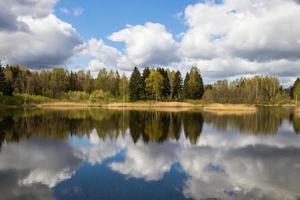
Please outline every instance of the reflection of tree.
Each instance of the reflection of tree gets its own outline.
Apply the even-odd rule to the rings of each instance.
[[[293,113],[290,115],[290,119],[292,122],[293,128],[296,134],[300,134],[300,117],[297,116],[297,114]]]
[[[189,139],[192,144],[196,144],[199,137],[202,131],[203,125],[203,118],[201,113],[183,113],[183,124],[185,136]]]
[[[130,111],[129,118],[129,123],[130,133],[132,138],[135,143],[137,142],[141,134],[143,134],[144,126],[144,121],[142,113],[141,113],[137,111]]]
[[[177,140],[180,138],[181,126],[182,122],[180,114],[176,113],[170,113],[171,116],[170,125],[168,136],[169,138],[173,138]]]
[[[264,109],[259,111],[255,114],[245,115],[218,115],[210,113],[192,112],[182,112],[178,113],[151,111],[116,111],[100,109],[74,110],[36,110],[20,111],[12,111],[0,113],[0,146],[3,141],[10,142],[16,142],[31,137],[41,137],[61,140],[65,140],[74,135],[79,137],[88,136],[95,129],[100,139],[104,139],[109,138],[113,139],[125,134],[128,129],[133,141],[143,140],[145,143],[152,142],[161,143],[168,139],[179,139],[183,127],[184,134],[192,144],[196,143],[202,131],[204,119],[206,123],[211,123],[217,128],[222,130],[230,128],[238,130],[240,133],[263,134],[275,134],[280,126],[283,120],[288,118],[289,112],[281,109]],[[295,132],[300,132],[300,120],[295,116],[291,117]]]
[[[170,116],[168,113],[158,112],[148,112],[147,115],[147,119],[144,121],[145,125],[145,134],[148,135],[150,140],[153,141],[158,142],[162,142],[166,140],[169,129],[170,121]]]
[[[219,115],[211,113],[204,113],[204,118],[206,123],[210,123],[214,125],[218,129],[222,130],[227,129],[236,129],[239,133],[257,134],[261,134],[272,135],[276,134],[280,126],[284,119],[288,118],[289,112],[283,109],[271,108],[273,109],[261,109],[256,113],[252,114],[236,115]]]
[[[203,119],[201,113],[175,113],[152,111],[116,111],[108,110],[89,109],[85,110],[29,110],[25,112],[13,112],[0,118],[0,141],[14,142],[31,137],[41,137],[59,140],[65,140],[74,135],[80,137],[87,136],[94,128],[101,139],[109,138],[113,139],[125,134],[128,128],[134,143],[141,139],[146,143],[150,141],[160,143],[168,139],[179,139],[181,131],[182,123],[184,124],[184,129],[186,136],[192,143],[196,142],[202,130]]]

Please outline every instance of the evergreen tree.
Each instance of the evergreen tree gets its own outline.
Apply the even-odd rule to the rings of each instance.
[[[189,76],[187,73],[188,78],[189,79],[185,80],[185,85],[186,95],[185,97],[189,99],[201,99],[204,93],[204,88],[202,78],[199,71],[196,67],[192,67],[190,71]]]
[[[151,95],[146,88],[146,80],[149,76],[150,74],[150,70],[147,66],[143,71],[142,78],[142,88],[141,86],[142,99],[146,100],[150,98],[151,96],[149,95]]]
[[[174,99],[179,99],[181,98],[182,90],[182,82],[181,73],[178,71],[176,71],[174,78],[173,88],[173,92],[172,97]]]
[[[135,67],[132,73],[129,84],[129,92],[130,100],[133,101],[141,100],[141,95],[142,97],[141,90],[143,83],[142,85],[142,80],[141,75],[137,67]]]
[[[189,99],[190,97],[189,84],[188,86],[189,80],[189,72],[187,72],[184,80],[184,84],[183,89],[184,97],[185,99]]]
[[[6,69],[7,70],[7,67],[4,69],[0,63],[0,90],[3,94],[8,96],[12,96],[13,94],[14,89],[12,85],[12,81],[7,78],[5,72]]]
[[[1,64],[1,61],[0,63],[0,92],[4,93],[5,83],[5,77],[3,68]]]

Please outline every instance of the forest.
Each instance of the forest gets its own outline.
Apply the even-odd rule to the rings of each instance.
[[[271,76],[255,76],[247,78],[240,78],[233,81],[223,80],[219,80],[212,84],[204,84],[201,73],[197,67],[193,67],[183,76],[180,71],[176,71],[163,68],[152,68],[146,67],[141,71],[136,66],[128,79],[125,74],[121,74],[117,71],[100,69],[97,76],[93,77],[89,71],[79,71],[77,72],[69,71],[63,68],[56,68],[49,70],[32,70],[16,65],[7,65],[3,68],[0,64],[0,104],[6,104],[1,99],[17,97],[23,97],[29,94],[31,98],[50,99],[56,99],[70,101],[98,102],[133,101],[179,101],[192,100],[201,101],[207,103],[235,103],[258,104],[282,104],[294,102],[298,102],[298,97],[300,97],[300,79],[298,78],[290,88],[283,88],[280,83],[277,77]]]

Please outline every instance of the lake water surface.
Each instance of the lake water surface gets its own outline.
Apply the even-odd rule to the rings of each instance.
[[[79,110],[0,110],[0,199],[27,199],[31,200],[40,199],[76,200],[89,199],[127,199],[263,199],[300,199],[300,118],[292,110],[271,108],[261,109],[256,114],[231,114],[202,112],[198,111],[190,112],[124,111],[103,110],[99,109]]]

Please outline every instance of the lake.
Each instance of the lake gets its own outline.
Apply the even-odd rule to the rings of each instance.
[[[60,200],[105,199],[242,199],[300,199],[300,117],[291,109],[277,108],[261,109],[256,113],[214,113],[197,111],[189,112],[167,112],[93,109],[79,110],[1,110],[0,117],[0,199],[56,199]]]

